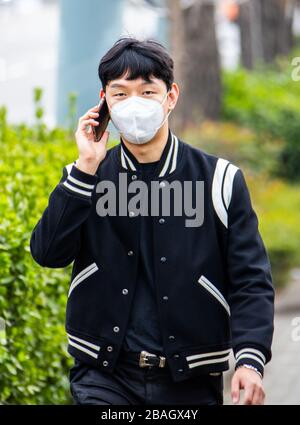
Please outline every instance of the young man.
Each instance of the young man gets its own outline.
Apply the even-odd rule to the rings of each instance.
[[[97,107],[92,108],[80,118],[76,135],[79,155],[77,160],[64,167],[62,178],[50,196],[48,206],[32,232],[30,244],[32,256],[43,267],[64,267],[74,261],[66,311],[66,329],[68,337],[68,351],[76,360],[70,372],[71,393],[76,404],[223,404],[223,373],[229,366],[228,359],[232,348],[236,361],[232,384],[233,403],[239,402],[240,390],[244,389],[244,404],[263,404],[265,398],[262,382],[264,366],[271,358],[274,295],[269,260],[258,229],[257,217],[253,209],[242,171],[227,160],[210,155],[185,143],[168,128],[168,116],[175,107],[179,96],[179,87],[173,80],[173,61],[163,46],[152,40],[141,41],[131,38],[122,38],[108,51],[99,64],[99,76],[102,83],[101,98],[105,95],[112,121],[121,135],[119,144],[106,151],[108,132],[104,133],[100,142],[95,142],[90,128],[97,125]]]

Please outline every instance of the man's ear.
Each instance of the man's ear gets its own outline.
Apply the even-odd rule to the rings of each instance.
[[[99,94],[100,100],[101,100],[104,95],[105,97],[105,93],[103,89],[101,89]]]
[[[175,109],[175,107],[177,103],[180,92],[179,87],[177,84],[178,83],[173,82],[172,85],[171,92],[170,90],[172,102],[171,103],[171,108],[169,109]]]

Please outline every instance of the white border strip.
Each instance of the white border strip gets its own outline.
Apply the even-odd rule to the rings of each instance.
[[[171,156],[173,150],[174,142],[174,136],[172,133],[172,139],[171,146],[170,146],[168,154],[163,167],[159,175],[159,177],[160,177],[164,176],[169,165]]]
[[[206,360],[193,363],[191,363],[189,364],[189,368],[193,368],[195,367],[209,364],[222,363],[228,360],[230,355],[231,354],[229,354],[224,357],[216,359]]]
[[[96,266],[98,265],[95,262],[93,263],[81,270],[82,271],[78,273],[74,278],[71,283],[71,285],[76,282],[79,277],[80,279],[80,277],[91,269],[95,267]]]
[[[100,346],[97,345],[89,342],[85,340],[78,337],[76,337],[72,335],[69,333],[67,333],[68,337],[75,340],[76,341],[81,342],[82,344],[87,346],[97,351],[101,350],[100,349]]]
[[[131,170],[136,170],[136,169],[133,163],[126,153],[125,152],[122,147],[121,145],[121,148],[125,157],[126,158],[128,162],[130,167],[131,167]]]
[[[69,175],[67,179],[76,184],[79,186],[83,187],[87,189],[91,189],[91,191],[94,187],[94,185],[92,184],[88,184],[81,181],[77,179],[70,175]]]
[[[99,269],[97,265],[95,264],[96,265],[91,268],[91,266],[89,266],[89,270],[80,277],[79,276],[79,275],[74,279],[70,286],[68,296],[69,297],[71,293],[77,285],[87,278],[88,277]],[[82,270],[81,274],[83,272]]]
[[[74,164],[75,166],[75,161],[72,163],[70,163],[65,166],[68,174],[69,175],[73,166]]]
[[[236,361],[238,361],[243,358],[249,358],[254,360],[261,364],[264,368],[265,364],[264,363],[258,356],[252,355],[254,354],[250,354],[244,353],[246,354],[241,354],[237,359],[236,357]]]
[[[65,181],[62,183],[67,187],[74,192],[80,193],[86,196],[91,197],[92,193],[92,192],[83,191],[83,190],[76,188],[68,183],[69,182]]]
[[[227,169],[224,181],[223,190],[223,197],[227,210],[231,201],[233,184],[233,181],[235,174],[239,168],[232,164],[229,164],[228,168]]]
[[[237,358],[243,353],[247,352],[256,354],[261,357],[262,361],[263,360],[265,364],[266,362],[266,358],[262,352],[256,349],[252,348],[245,348],[238,351],[235,356]]]
[[[174,135],[175,144],[173,157],[172,161],[172,165],[169,173],[172,173],[176,168],[177,162],[178,146],[178,138]]]
[[[121,147],[121,163],[123,167],[123,168],[127,169],[126,160],[125,162],[124,154],[122,146]]]
[[[69,344],[91,356],[97,359],[98,355],[95,353],[85,348],[74,342],[69,339]]]
[[[228,217],[227,212],[224,205],[222,197],[222,185],[224,173],[227,165],[230,162],[220,157],[217,161],[214,173],[212,185],[212,199],[215,210],[219,218],[226,228],[228,227]]]
[[[220,302],[227,312],[230,317],[230,307],[225,298],[217,288],[203,275],[197,281],[208,291]]]
[[[219,355],[226,354],[230,353],[231,349],[227,349],[227,350],[218,351],[206,353],[191,355],[186,357],[187,361],[189,361],[201,358],[217,356]]]

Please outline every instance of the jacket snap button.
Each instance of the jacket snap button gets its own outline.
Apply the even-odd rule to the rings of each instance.
[[[107,351],[111,352],[112,350],[113,352],[113,347],[111,346],[107,346]]]
[[[167,301],[168,300],[168,296],[163,296],[163,300]]]
[[[180,357],[179,354],[175,354],[174,353],[173,358],[178,359]]]
[[[136,180],[137,179],[137,175],[133,174],[131,177],[132,180]]]
[[[159,224],[164,224],[165,223],[165,219],[164,218],[160,218],[159,220]]]
[[[166,257],[161,257],[160,260],[162,262],[166,262]]]
[[[130,211],[129,214],[130,217],[134,217],[135,214],[134,211]]]
[[[128,293],[128,289],[124,288],[122,291],[122,294],[127,295]]]
[[[168,340],[175,340],[175,337],[172,335],[171,334],[168,338],[170,339]]]
[[[128,256],[132,256],[133,255],[133,251],[129,250],[131,251],[128,251]]]
[[[103,361],[103,366],[108,366],[108,361],[104,360],[106,361]]]
[[[178,372],[182,373],[183,371],[183,369],[178,369]]]
[[[119,332],[119,330],[120,330],[118,326],[115,326],[113,329],[114,332]]]

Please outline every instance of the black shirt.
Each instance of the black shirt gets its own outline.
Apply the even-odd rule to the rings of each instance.
[[[163,347],[159,321],[157,301],[156,298],[155,281],[153,261],[153,243],[152,218],[150,214],[141,217],[140,248],[138,270],[136,286],[132,308],[126,333],[124,341],[124,349],[130,351],[140,351],[145,350],[156,354],[163,353]],[[150,176],[158,165],[159,161],[147,163],[139,163],[139,167],[142,173],[141,179],[145,181],[152,178]],[[152,211],[149,205],[149,211]]]

